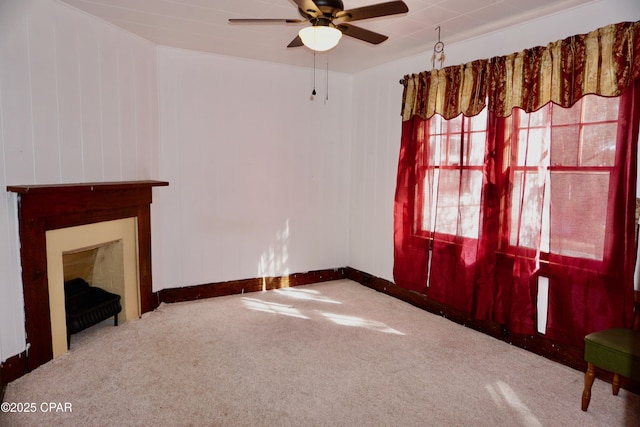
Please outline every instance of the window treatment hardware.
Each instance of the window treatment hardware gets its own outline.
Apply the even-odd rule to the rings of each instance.
[[[442,68],[445,59],[444,48],[444,44],[441,40],[441,27],[439,26],[434,30],[438,30],[438,41],[434,45],[432,57],[432,69],[435,69],[435,65],[436,61],[440,61],[440,68]]]
[[[508,55],[473,61],[468,63],[404,76],[400,82],[405,86],[401,113],[404,121],[415,115],[427,119],[437,113],[448,119],[464,114],[468,116],[475,116],[486,107],[499,117],[507,117],[515,107],[520,108],[527,112],[533,112],[550,102],[568,108],[586,94],[595,94],[603,96],[618,96],[640,76],[640,21],[611,24],[586,34],[576,35],[541,46],[535,47]]]

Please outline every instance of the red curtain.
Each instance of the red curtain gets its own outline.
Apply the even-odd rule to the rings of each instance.
[[[593,225],[590,221],[589,210],[579,210],[563,209],[566,199],[576,198],[572,193],[570,198],[564,190],[554,193],[554,189],[562,189],[568,185],[565,177],[551,175],[551,203],[561,207],[551,210],[551,230],[557,229],[565,224],[563,234],[552,232],[550,242],[549,265],[549,301],[547,327],[547,336],[552,339],[581,345],[584,335],[610,327],[631,327],[633,320],[633,287],[629,285],[633,283],[636,250],[635,233],[636,225],[635,212],[638,129],[640,114],[640,81],[636,81],[620,98],[619,119],[617,134],[615,162],[618,166],[611,175],[606,190],[611,201],[605,214],[608,219],[606,240],[602,243],[604,256],[602,262],[562,256],[563,237],[568,232],[574,234],[588,232]],[[586,182],[592,192],[598,192],[598,182]],[[564,200],[553,200],[562,196]]]
[[[548,115],[546,108],[529,115],[520,109],[514,109],[510,117],[491,116],[490,146],[494,157],[487,165],[493,178],[490,186],[485,186],[484,218],[488,222],[479,242],[486,256],[479,260],[481,270],[486,272],[477,286],[477,294],[485,301],[491,301],[491,308],[479,303],[474,314],[478,318],[493,320],[508,326],[513,333],[532,334],[536,332],[537,320],[537,281],[540,268],[540,249],[542,230],[546,170],[549,164],[549,140],[545,135],[545,120]]]
[[[623,22],[516,53],[404,77],[402,109],[403,125],[395,201],[394,278],[399,286],[426,294],[429,298],[482,319],[497,321],[516,333],[535,334],[537,320],[538,279],[541,274],[549,279],[547,335],[555,341],[581,345],[584,334],[606,327],[630,325],[633,305],[633,272],[635,264],[635,199],[640,69],[640,22]],[[616,137],[596,134],[583,137],[581,132],[591,132],[572,111],[586,96],[619,100]],[[456,144],[438,147],[432,143],[440,137],[431,125],[432,117],[451,123],[462,123],[462,132],[449,127],[447,135],[456,135]],[[600,163],[571,164],[577,153],[605,157],[606,168]],[[483,114],[486,122],[481,139],[471,134],[475,125],[465,118]],[[465,161],[464,148],[485,150],[482,160],[475,154]],[[599,227],[599,241],[588,234]],[[561,121],[580,126],[554,126]],[[615,140],[615,147],[601,142]],[[465,134],[465,123],[469,124],[471,130]],[[480,199],[469,201],[476,192]],[[465,228],[475,222],[476,229]],[[459,141],[460,152],[454,149]]]
[[[638,124],[640,117],[640,84],[636,83],[621,95],[613,172],[606,176],[606,186],[596,193],[598,177],[550,169],[551,164],[568,163],[563,158],[578,150],[585,151],[590,147],[572,148],[562,130],[552,132],[551,125],[555,117],[580,123],[581,110],[545,107],[534,114],[515,109],[511,117],[501,118],[489,112],[483,150],[481,198],[478,217],[479,227],[477,238],[470,238],[464,230],[465,212],[459,201],[445,222],[434,220],[435,227],[426,231],[421,229],[426,223],[420,210],[423,205],[440,204],[448,208],[454,203],[437,192],[459,186],[459,194],[469,185],[469,175],[463,167],[446,170],[451,179],[440,178],[435,192],[424,191],[421,182],[431,183],[434,168],[426,163],[435,160],[428,141],[433,137],[428,121],[416,116],[404,122],[395,205],[395,253],[394,276],[399,286],[426,294],[429,298],[478,318],[499,322],[515,333],[534,334],[537,329],[538,278],[541,274],[549,278],[549,298],[547,335],[551,340],[581,346],[584,334],[607,327],[631,326],[635,256],[635,208]],[[603,216],[608,219],[601,261],[569,255],[566,241],[584,241],[592,228],[601,225]],[[550,226],[548,248],[540,251],[546,191]],[[589,208],[595,201],[601,206],[590,215]],[[541,260],[541,252],[549,255]]]
[[[425,122],[416,116],[413,120],[403,122],[402,137],[399,159],[394,209],[394,279],[397,285],[407,289],[422,293],[426,292],[429,249],[429,241],[416,235],[414,228],[414,206],[422,204],[422,198],[414,191],[416,183],[416,162],[419,161],[418,150],[422,140],[418,136]]]

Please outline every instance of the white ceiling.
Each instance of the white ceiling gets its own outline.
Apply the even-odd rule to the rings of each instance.
[[[313,66],[313,54],[305,47],[287,48],[288,43],[295,38],[299,29],[308,24],[229,24],[228,18],[285,18],[300,19],[297,6],[292,0],[59,0],[160,45],[308,67]],[[440,26],[441,39],[446,45],[542,16],[592,2],[583,0],[404,0],[410,10],[407,14],[357,21],[355,25],[390,36],[388,40],[378,45],[373,45],[348,37],[343,37],[339,45],[329,53],[331,70],[352,73],[393,60],[423,52],[431,52],[438,39],[436,28]],[[388,1],[384,0],[343,0],[345,10]]]

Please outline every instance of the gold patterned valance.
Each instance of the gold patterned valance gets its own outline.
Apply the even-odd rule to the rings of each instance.
[[[513,108],[517,107],[529,112],[534,111],[551,102],[568,108],[586,94],[596,94],[604,96],[619,96],[632,81],[640,77],[640,21],[608,25],[587,34],[577,35],[551,43],[544,47],[536,47],[512,54],[405,76],[403,80],[404,88],[402,111],[403,121],[409,120],[414,114],[426,119],[437,113],[448,119],[464,114],[468,116],[476,115],[488,104],[489,110],[501,117],[509,116]]]

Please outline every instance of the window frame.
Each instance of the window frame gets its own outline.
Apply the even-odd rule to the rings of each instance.
[[[612,165],[580,165],[579,156],[575,165],[551,164],[551,157],[545,168],[545,196],[542,215],[546,217],[546,223],[540,231],[546,234],[546,242],[543,246],[542,235],[539,253],[534,247],[513,245],[510,241],[513,225],[511,220],[512,212],[511,204],[515,199],[515,173],[538,171],[538,166],[518,164],[518,156],[511,153],[518,153],[519,143],[518,132],[534,129],[546,129],[551,137],[553,130],[578,126],[579,139],[577,155],[580,156],[585,146],[584,129],[594,125],[607,124],[616,124],[620,126],[619,117],[600,120],[585,121],[585,98],[598,95],[586,95],[579,100],[581,109],[579,122],[554,124],[553,117],[553,109],[561,107],[551,103],[542,108],[548,108],[545,121],[540,125],[523,125],[515,111],[510,117],[498,119],[497,136],[503,139],[503,148],[495,152],[496,172],[507,174],[511,189],[505,196],[500,211],[499,252],[511,256],[517,255],[534,258],[539,257],[540,261],[548,263],[551,255],[557,260],[566,258],[583,260],[587,263],[601,264],[612,239],[607,231],[611,226],[613,206],[611,200],[607,197],[606,216],[603,226],[604,241],[600,259],[557,253],[551,253],[549,245],[550,221],[550,204],[549,191],[552,174],[557,173],[608,173],[609,188],[608,195],[612,192],[613,178],[620,159],[614,153]],[[413,220],[413,236],[430,240],[430,246],[436,238],[446,241],[457,239],[478,239],[483,228],[480,205],[477,206],[478,227],[476,236],[456,235],[439,230],[437,226],[437,204],[430,203],[427,194],[437,201],[438,180],[431,186],[431,193],[426,193],[427,175],[431,168],[436,176],[442,171],[452,170],[484,172],[484,157],[479,164],[469,164],[471,149],[471,133],[484,133],[488,139],[488,115],[485,108],[484,114],[471,117],[460,116],[447,120],[436,114],[423,122],[419,131],[419,145],[416,153]],[[431,149],[430,139],[434,137],[438,139],[437,161],[430,166]],[[434,118],[442,126],[446,126],[446,131],[433,132],[432,122]],[[480,130],[474,129],[471,120],[477,120],[481,116],[485,124]],[[430,207],[430,223],[425,227],[425,207],[428,203]],[[457,159],[452,160],[452,144],[461,144],[456,149],[459,155]],[[454,125],[453,121],[461,119],[461,125]],[[483,195],[475,199],[482,203]],[[526,117],[535,113],[521,113]],[[617,151],[617,140],[613,144]],[[549,141],[549,151],[553,142]],[[484,182],[479,188],[484,188]],[[459,136],[459,140],[453,136]]]
[[[482,174],[484,170],[484,156],[485,146],[475,155],[480,157],[473,162],[474,156],[470,142],[474,134],[485,134],[485,145],[488,131],[487,114],[486,109],[481,114],[471,117],[460,115],[452,119],[445,119],[437,114],[422,123],[416,157],[415,175],[416,179],[414,196],[413,235],[431,240],[431,245],[437,236],[446,240],[457,238],[468,239],[478,239],[482,228],[480,215],[481,211],[482,193],[478,198],[478,204],[469,204],[464,206],[469,207],[476,206],[476,215],[478,222],[475,236],[455,235],[437,229],[438,204],[430,204],[429,226],[425,228],[425,203],[428,199],[425,195],[428,170],[433,169],[434,183],[431,188],[433,197],[437,197],[437,193],[440,181],[441,171],[462,171],[480,172],[480,193],[482,189]],[[439,125],[447,127],[446,132],[435,132],[431,130]],[[433,146],[437,147],[435,155],[431,156],[431,138],[437,139]],[[460,144],[457,148],[457,163],[455,157],[456,152],[451,149],[455,143]],[[482,120],[483,126],[477,127],[471,123]],[[434,165],[429,165],[430,156],[437,160]],[[454,120],[461,120],[460,125],[453,124]],[[446,153],[443,165],[442,152]],[[444,148],[441,138],[446,138]],[[460,202],[460,190],[456,199]],[[459,141],[455,140],[454,136],[459,136]]]
[[[581,104],[580,121],[575,123],[553,124],[553,108],[564,108],[551,102],[542,108],[549,108],[546,124],[534,128],[542,128],[548,126],[551,139],[555,128],[577,126],[579,137],[576,164],[570,165],[552,164],[551,157],[545,168],[545,195],[542,216],[543,224],[541,229],[539,257],[540,261],[546,264],[552,261],[561,263],[563,259],[581,260],[587,268],[590,264],[595,268],[603,263],[607,249],[612,243],[612,238],[607,231],[612,226],[614,205],[611,197],[607,197],[606,216],[603,224],[603,244],[600,258],[582,256],[551,252],[550,241],[551,218],[549,213],[550,205],[551,178],[554,173],[576,173],[597,174],[608,173],[608,195],[612,194],[612,187],[615,182],[614,176],[619,166],[620,157],[614,153],[612,165],[580,165],[580,156],[585,144],[584,129],[590,126],[605,124],[616,124],[616,136],[613,146],[618,150],[617,132],[620,126],[619,109],[616,119],[608,119],[592,121],[585,121],[585,99],[599,95],[586,95],[576,102]],[[508,193],[501,211],[504,216],[501,220],[501,234],[500,251],[512,255],[518,254],[527,257],[536,258],[536,248],[524,246],[515,246],[510,240],[513,226],[511,218],[516,189],[514,176],[517,172],[536,171],[538,166],[519,165],[517,157],[511,154],[514,152],[518,153],[519,131],[530,129],[535,127],[519,126],[519,116],[514,108],[514,114],[505,119],[504,129],[500,130],[505,139],[506,153],[504,157],[510,159],[504,165],[513,188]],[[620,103],[619,98],[606,98]],[[548,149],[550,150],[554,141],[550,140]]]

